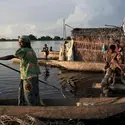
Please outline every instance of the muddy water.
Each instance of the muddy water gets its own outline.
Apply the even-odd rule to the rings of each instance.
[[[92,86],[94,83],[98,83],[100,82],[103,75],[104,74],[94,73],[89,73],[73,72],[69,72],[62,70],[57,69],[59,68],[44,67],[40,67],[41,71],[41,75],[40,75],[39,79],[46,82],[46,83],[57,87],[61,90],[63,90],[63,92],[66,97],[66,98],[85,97],[96,97],[100,95],[100,90],[96,90],[92,88]],[[20,79],[19,78],[19,73],[18,73],[0,65],[0,98],[17,98],[18,92],[18,87]],[[56,89],[40,82],[39,81],[40,93],[40,97],[43,98],[63,98],[62,93]],[[14,68],[18,70],[19,68],[19,64],[14,64],[9,62],[7,65]]]
[[[71,72],[61,71],[59,77],[60,75],[60,83],[63,89],[67,90],[68,91],[74,95],[74,97],[99,97],[100,95],[100,91],[101,93],[100,89],[96,89],[92,87],[95,83],[100,83],[102,78],[103,78],[103,74],[101,73],[96,73],[80,72]]]
[[[45,67],[40,67],[41,71],[41,76],[40,74],[39,79],[44,81],[48,84],[53,85],[57,87],[61,90],[63,90],[64,95],[68,98],[83,97],[96,97],[100,95],[100,91],[99,89],[97,90],[93,89],[92,86],[93,83],[97,83],[101,81],[103,74],[90,73],[70,72],[62,71],[57,68]],[[18,78],[20,77],[18,73],[0,65],[0,98],[17,98],[18,92],[18,87],[20,79]],[[43,98],[63,98],[62,94],[63,93],[54,88],[39,82],[40,93],[40,97]],[[34,50],[35,50],[38,57],[41,57],[41,50],[45,43],[49,46],[48,47],[52,46],[53,48],[53,50],[59,51],[60,46],[62,43],[62,41],[35,41],[31,43]],[[14,42],[10,41],[11,42],[0,42],[0,56],[11,55],[9,54],[14,54],[18,47],[18,42]],[[14,64],[10,61],[0,61],[1,62],[6,64],[14,68],[19,70],[19,66],[18,64]]]

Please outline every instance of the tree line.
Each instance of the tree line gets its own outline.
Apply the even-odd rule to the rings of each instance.
[[[31,34],[29,35],[28,35],[31,41],[37,41],[37,40],[41,41],[45,41],[48,40],[46,41],[57,40],[62,40],[64,39],[58,36],[53,37],[47,36],[43,36],[39,38],[38,38],[35,36]],[[0,38],[0,41],[17,41],[18,39],[12,39]],[[71,40],[71,37],[69,36],[65,39],[67,40]],[[20,36],[16,37],[18,38]]]

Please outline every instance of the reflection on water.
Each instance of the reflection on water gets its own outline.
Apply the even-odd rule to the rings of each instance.
[[[44,75],[44,79],[46,82],[50,74],[49,70],[49,66],[48,68],[46,64],[44,67],[43,77]]]
[[[69,72],[61,71],[59,77],[60,75],[60,83],[63,89],[63,90],[67,91],[66,90],[70,92],[76,97],[99,97],[100,93],[100,89],[96,89],[92,88],[92,85],[96,83],[100,83],[101,80],[103,76],[103,74],[97,73],[89,73],[85,72],[87,73],[79,72]]]
[[[63,90],[64,93],[67,98],[78,97],[82,97],[99,96],[99,93],[93,89],[92,88],[92,84],[98,82],[100,82],[102,77],[102,74],[89,73],[71,72],[61,71],[57,68],[52,68],[45,65],[40,67],[41,71],[41,73],[39,77],[40,80],[47,82],[47,84],[53,85]],[[0,66],[0,97],[3,98],[17,98],[18,87],[20,79],[20,74],[7,68],[2,66]],[[40,90],[40,94],[41,98],[63,98],[61,92],[52,87],[50,87],[40,82],[39,85]],[[52,46],[54,50],[59,51],[61,45],[63,41],[35,41],[31,43],[33,48],[37,54],[38,57],[41,56],[41,48],[44,46],[45,42],[48,46],[48,47]],[[0,42],[0,56],[14,54],[15,52],[18,48],[18,42]],[[12,61],[2,61],[2,63],[4,63],[14,68],[19,70],[19,64],[13,64]]]
[[[47,84],[49,84],[57,87],[61,90],[62,89],[64,94],[67,98],[84,97],[95,97],[100,95],[100,91],[99,91],[92,89],[92,84],[95,83],[100,82],[102,77],[102,74],[98,74],[94,73],[95,74],[90,73],[72,72],[62,71],[57,68],[53,68],[46,66],[42,67],[40,67],[41,73],[39,77],[40,80],[47,82]],[[18,73],[7,68],[2,66],[0,66],[0,98],[17,98],[18,87],[20,79],[19,73]],[[62,93],[56,89],[47,85],[43,84],[44,83],[39,82],[40,93],[40,97],[43,98],[63,98]],[[18,70],[19,68],[19,64],[8,63],[10,64],[8,65]]]

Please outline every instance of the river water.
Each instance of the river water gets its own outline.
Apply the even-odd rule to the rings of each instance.
[[[39,79],[46,82],[51,85],[53,85],[59,88],[59,89],[63,91],[61,92],[54,88],[48,86],[40,82],[39,81],[40,93],[40,97],[43,98],[63,98],[62,93],[63,92],[66,97],[66,98],[85,97],[98,97],[100,94],[100,90],[98,89],[96,90],[91,88],[94,83],[99,83],[101,80],[103,75],[98,73],[93,73],[73,72],[68,72],[64,70],[59,70],[61,69],[56,68],[41,66],[40,65],[41,73]],[[20,79],[19,78],[19,73],[0,65],[0,98],[13,98],[13,99],[17,98],[18,92],[18,87]],[[35,50],[38,57],[41,57],[41,47],[42,49],[45,43],[49,46],[48,47],[52,46],[54,51],[55,49],[57,52],[60,48],[61,43],[62,45],[62,41],[35,41],[31,43],[34,50]],[[0,42],[0,56],[4,56],[9,54],[14,54],[15,52],[18,48],[18,42],[10,41],[12,42]],[[12,64],[14,63],[10,60],[8,61],[1,61],[1,63],[3,63],[9,66],[18,70],[19,70],[19,64]]]

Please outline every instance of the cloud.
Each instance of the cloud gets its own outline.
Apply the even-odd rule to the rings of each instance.
[[[37,35],[36,32],[36,26],[31,24],[23,24],[25,25],[17,24],[13,24],[15,25],[10,25],[4,26],[2,27],[2,31],[1,35],[4,36],[5,36],[6,33],[6,36],[11,36],[11,38],[17,38],[18,36],[22,34],[23,36],[24,34],[27,35],[32,34]],[[16,33],[16,37],[15,36]]]
[[[0,3],[0,17],[1,15],[0,24],[0,35],[10,37],[17,38],[18,35],[27,34],[33,34],[39,37],[43,35],[48,35],[53,36],[58,35],[62,36],[63,24],[63,18],[65,18],[67,24],[72,26],[73,27],[103,27],[105,24],[122,25],[122,21],[125,15],[124,7],[125,3],[125,1],[123,0],[104,0],[106,1],[98,0],[67,0],[47,0],[43,1],[39,0],[33,1],[35,0],[1,0]],[[70,35],[71,28],[67,28],[67,35]]]
[[[102,26],[103,27],[106,23],[110,23],[116,25],[121,25],[121,23],[125,15],[124,7],[125,1],[121,0],[104,0],[106,1],[98,0],[93,0],[95,1],[89,0],[73,0],[76,4],[75,8],[73,13],[69,15],[69,16],[66,20],[67,22],[75,27],[98,27]],[[118,9],[121,8],[120,10]],[[123,13],[124,11],[124,15]]]
[[[72,1],[74,4],[74,10],[69,15],[66,19],[66,24],[67,24],[75,28],[76,27],[84,27],[82,28],[91,27],[103,27],[106,25],[104,24],[109,24],[121,26],[122,25],[122,21],[125,15],[124,7],[125,3],[125,1],[123,0],[104,0],[106,1],[98,0],[93,0],[95,1],[89,0],[72,0]],[[57,20],[57,22],[50,27],[48,28],[46,32],[47,32],[53,35],[53,34],[62,35],[62,23],[63,19],[61,18]],[[71,29],[67,27],[67,36],[71,34]]]
[[[56,28],[55,25],[57,21],[57,25],[56,25],[58,28],[58,21],[56,20],[60,20],[60,18],[64,17],[68,17],[69,14],[73,11],[74,7],[74,6],[71,1],[64,1],[54,0],[54,3],[53,0],[48,0],[44,1],[38,0],[37,1],[31,0],[6,0],[3,2],[0,1],[0,13],[1,17],[0,24],[0,31],[1,31],[1,26],[3,31],[3,32],[0,32],[0,34],[0,35],[4,33],[5,36],[12,37],[16,37],[21,33],[31,34],[32,33],[37,35],[40,36],[44,34],[48,34],[49,32],[49,28],[50,30],[53,25],[54,30]],[[35,26],[35,29],[31,29],[31,26],[27,25],[28,24]],[[16,24],[18,24],[18,26],[14,27],[12,27]],[[40,32],[43,31],[45,32]],[[50,33],[49,35],[51,35]]]

